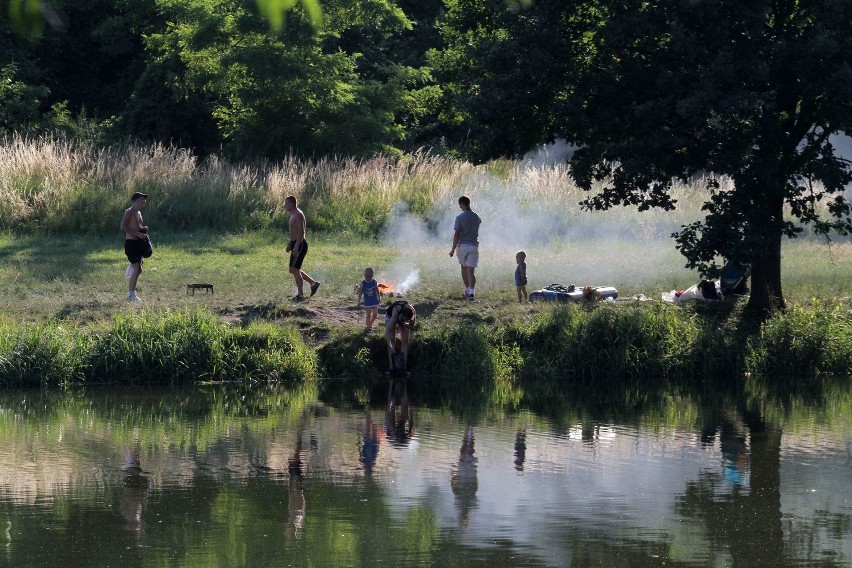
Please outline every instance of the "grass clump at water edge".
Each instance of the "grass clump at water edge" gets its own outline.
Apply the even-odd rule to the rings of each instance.
[[[9,387],[62,386],[81,383],[94,384],[186,384],[208,381],[250,380],[270,380],[287,381],[316,377],[316,358],[296,330],[266,323],[254,323],[244,328],[230,326],[203,309],[159,312],[151,310],[114,316],[110,324],[79,330],[69,330],[58,325],[26,326],[7,325],[0,329],[0,385]]]

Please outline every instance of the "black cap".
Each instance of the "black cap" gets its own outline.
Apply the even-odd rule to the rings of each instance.
[[[144,193],[138,192],[134,192],[131,197],[131,201],[134,202],[139,198],[146,198],[147,200],[148,195]]]

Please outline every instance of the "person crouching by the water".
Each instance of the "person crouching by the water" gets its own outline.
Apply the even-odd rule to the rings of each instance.
[[[141,213],[141,209],[147,202],[147,194],[139,192],[134,192],[131,197],[132,205],[124,212],[121,222],[120,229],[126,235],[124,249],[130,265],[125,275],[129,278],[127,302],[139,302],[140,298],[136,295],[136,285],[142,270],[143,256],[148,248],[148,242],[147,227],[145,227]]]
[[[371,331],[377,316],[379,301],[379,295],[378,284],[374,278],[374,272],[372,268],[368,267],[364,270],[364,280],[362,280],[359,287],[357,304],[360,308],[363,297],[363,305],[365,312],[365,331]]]
[[[385,337],[388,347],[389,369],[393,372],[407,372],[407,357],[413,328],[416,321],[416,313],[414,307],[404,301],[397,301],[388,306],[385,317]],[[397,331],[400,337],[402,360],[402,365],[394,364],[395,347]]]
[[[515,259],[517,266],[515,272],[515,283],[517,290],[518,299],[519,303],[528,302],[528,294],[526,288],[527,283],[526,264],[525,262],[526,254],[523,250],[516,253]]]

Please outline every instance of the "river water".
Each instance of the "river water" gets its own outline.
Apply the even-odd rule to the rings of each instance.
[[[563,392],[544,401],[525,396],[499,402],[484,389],[483,402],[461,402],[407,385],[309,385],[247,389],[123,390],[65,393],[30,391],[0,392],[0,566],[501,566],[852,566],[852,393],[847,379],[808,396],[750,392],[726,396],[669,393],[617,397],[619,403]]]

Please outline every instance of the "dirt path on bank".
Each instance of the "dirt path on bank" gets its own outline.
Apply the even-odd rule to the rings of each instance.
[[[305,302],[291,305],[279,305],[272,303],[261,305],[240,305],[224,310],[219,313],[223,320],[232,324],[246,325],[255,321],[267,321],[290,320],[314,326],[324,324],[330,327],[347,326],[362,326],[364,321],[364,310],[351,305],[328,305],[327,301],[322,304]]]

